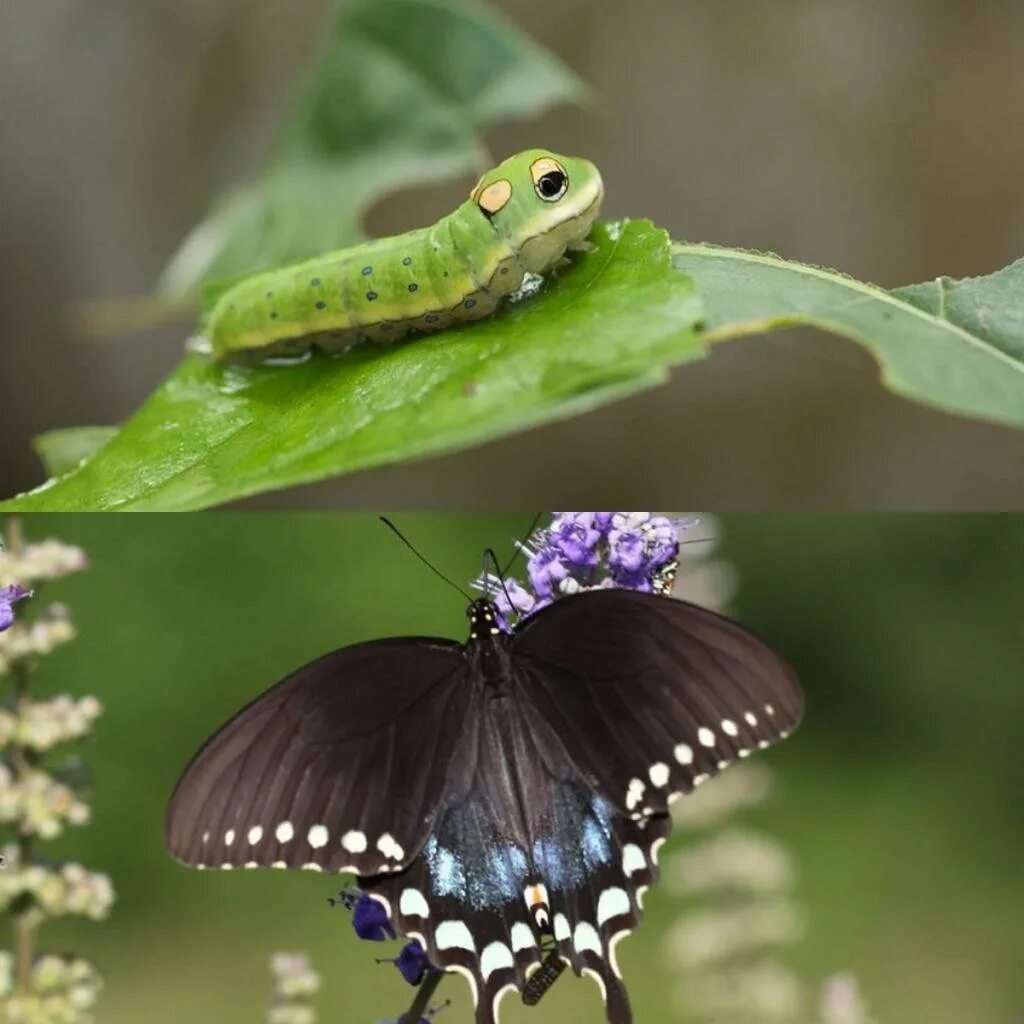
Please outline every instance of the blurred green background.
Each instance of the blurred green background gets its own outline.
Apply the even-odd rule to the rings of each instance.
[[[500,11],[576,70],[594,89],[588,108],[562,107],[533,122],[501,126],[486,139],[496,156],[537,144],[593,157],[607,178],[607,216],[650,216],[679,238],[748,246],[830,266],[886,286],[989,273],[1024,255],[1024,133],[1018,130],[1024,83],[1024,4],[957,0],[729,0],[503,0]],[[5,201],[0,226],[0,330],[5,354],[0,390],[0,494],[7,496],[42,479],[28,439],[45,429],[125,419],[180,358],[185,327],[116,342],[82,341],[65,314],[80,300],[145,295],[181,239],[225,189],[262,169],[278,124],[325,31],[336,0],[98,0],[0,4],[0,187]],[[675,374],[672,384],[587,416],[447,458],[382,469],[258,500],[263,507],[502,507],[536,496],[558,504],[596,493],[595,480],[662,506],[957,508],[1024,508],[1024,447],[1018,434],[916,407],[883,391],[870,357],[846,341],[806,332],[735,342]],[[431,222],[461,202],[474,179],[391,196],[370,212],[370,232],[388,233]]]
[[[720,554],[739,574],[735,613],[779,647],[796,664],[808,693],[808,718],[792,740],[764,757],[779,773],[778,792],[753,818],[790,848],[801,870],[798,891],[811,925],[807,940],[784,956],[811,982],[842,968],[856,972],[881,1024],[1017,1024],[1024,1006],[1023,758],[1024,682],[1024,517],[805,516],[723,516]],[[195,873],[169,862],[161,847],[162,814],[173,781],[199,743],[243,703],[299,664],[346,643],[399,632],[464,636],[464,605],[369,515],[28,517],[29,539],[55,536],[87,548],[91,569],[46,587],[44,597],[71,604],[81,636],[43,661],[35,683],[41,692],[95,693],[107,707],[85,756],[95,771],[94,820],[49,848],[111,875],[120,896],[111,919],[101,923],[58,921],[43,929],[45,947],[79,952],[98,960],[107,977],[98,1024],[250,1024],[264,1019],[267,993],[266,956],[277,949],[308,949],[325,978],[322,1022],[366,1024],[404,1010],[410,993],[392,969],[372,965],[377,948],[356,940],[344,913],[326,906],[338,883],[304,873]],[[395,518],[419,547],[455,580],[475,577],[485,544],[507,550],[532,517],[523,515],[399,515]],[[623,964],[640,1023],[682,1020],[665,994],[672,988],[663,948],[667,930],[682,908],[670,892],[651,892],[645,924],[623,948]],[[567,977],[532,1015],[509,999],[505,1020],[579,1023],[601,1020],[595,988]],[[442,989],[458,1002],[441,1020],[466,1020],[464,983],[454,978]]]

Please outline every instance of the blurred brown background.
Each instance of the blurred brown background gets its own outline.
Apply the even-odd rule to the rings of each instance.
[[[607,176],[609,215],[649,215],[679,237],[770,249],[891,286],[937,277],[987,274],[1024,255],[1024,5],[1012,2],[756,0],[508,0],[501,9],[571,65],[595,88],[591,108],[555,110],[538,124],[508,126],[490,137],[496,155],[538,143],[593,156]],[[167,329],[118,341],[82,341],[66,319],[69,306],[82,299],[145,294],[180,239],[222,188],[259,168],[298,71],[323,25],[331,0],[147,0],[44,0],[0,9],[0,259],[0,495],[42,480],[28,438],[51,427],[116,421],[128,415],[178,359],[184,330]],[[585,417],[448,458],[375,471],[260,500],[259,505],[485,506],[607,501],[623,494],[674,507],[1024,507],[1024,439],[1018,434],[921,409],[882,391],[871,358],[845,341],[801,332],[730,344],[673,377],[672,385]],[[402,230],[444,214],[466,191],[463,181],[394,199],[370,217],[374,232]]]

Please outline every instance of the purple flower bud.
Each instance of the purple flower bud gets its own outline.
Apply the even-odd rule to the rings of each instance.
[[[620,584],[635,589],[650,589],[649,585],[642,588],[638,585],[645,577],[648,583],[655,572],[676,557],[678,550],[678,542],[675,525],[667,518],[644,512],[613,513],[612,525],[608,535],[609,552],[608,563],[610,571]]]
[[[408,984],[416,986],[421,983],[427,971],[432,965],[425,951],[418,940],[410,940],[402,949],[394,962],[397,968]]]
[[[569,567],[565,563],[560,551],[554,547],[546,546],[541,548],[528,559],[528,572],[531,585],[538,598],[550,598],[558,589],[559,584],[570,575]]]
[[[32,592],[16,584],[0,588],[0,633],[6,630],[14,623],[14,614],[13,605],[18,601],[30,596]]]
[[[395,932],[383,905],[377,900],[363,893],[356,902],[353,911],[353,927],[360,938],[373,941],[382,941],[395,938]]]
[[[601,539],[601,533],[595,526],[595,512],[564,512],[556,515],[546,535],[549,545],[558,550],[567,562],[574,567],[588,568],[597,564],[597,547]]]
[[[500,612],[504,615],[525,615],[534,610],[536,603],[536,598],[514,578],[509,578],[504,581],[504,586],[499,582],[494,595],[495,602]]]

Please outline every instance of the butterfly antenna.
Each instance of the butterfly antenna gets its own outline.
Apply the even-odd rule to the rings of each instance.
[[[508,573],[515,561],[519,556],[522,549],[522,545],[528,541],[535,531],[544,513],[539,511],[534,517],[530,526],[523,537],[522,541],[516,544],[514,552],[503,570],[499,569],[499,576],[503,579]],[[495,564],[497,568],[497,562]]]
[[[514,609],[515,607],[506,585],[504,572],[502,570],[496,554],[492,548],[485,549],[485,565],[488,558],[497,572],[497,576],[510,607]]]
[[[408,549],[439,578],[461,594],[467,601],[472,602],[473,598],[457,584],[445,575],[423,556],[395,525],[391,520],[384,516],[379,516],[380,521],[391,530]]]

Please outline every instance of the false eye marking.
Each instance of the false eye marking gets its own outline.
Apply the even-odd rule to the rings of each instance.
[[[400,913],[405,916],[417,916],[425,919],[430,917],[429,906],[423,893],[417,889],[409,887],[403,890],[399,904]]]
[[[526,905],[532,916],[535,925],[538,931],[546,932],[550,930],[550,916],[548,891],[543,883],[526,886],[524,893]]]
[[[482,211],[489,216],[493,216],[506,206],[512,197],[513,189],[511,182],[506,179],[501,179],[488,185],[477,193],[475,200]]]
[[[616,917],[629,914],[631,909],[629,897],[624,889],[617,887],[610,887],[602,892],[598,900],[597,915],[597,923],[599,927]]]
[[[568,188],[569,180],[564,168],[557,161],[550,157],[543,157],[536,160],[531,164],[530,171],[536,193],[544,202],[555,202],[564,196]]]
[[[435,931],[435,944],[439,950],[459,948],[475,954],[476,948],[472,935],[464,922],[457,920],[448,920],[441,923]]]

